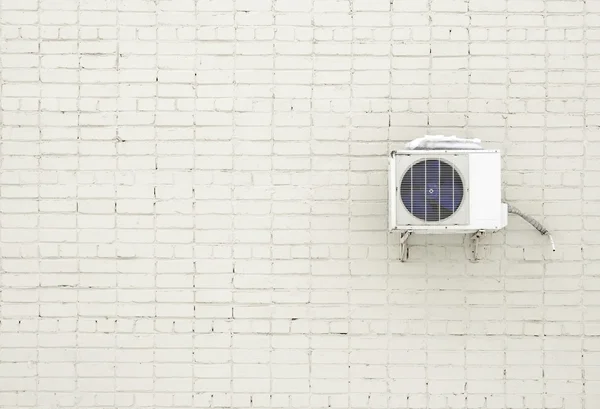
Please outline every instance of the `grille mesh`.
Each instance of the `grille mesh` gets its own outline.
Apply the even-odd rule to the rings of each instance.
[[[461,204],[464,196],[464,186],[461,176],[451,164],[439,159],[425,159],[417,162],[411,166],[403,176],[400,187],[400,197],[405,208],[414,216],[422,221],[433,222],[445,220],[457,211]]]

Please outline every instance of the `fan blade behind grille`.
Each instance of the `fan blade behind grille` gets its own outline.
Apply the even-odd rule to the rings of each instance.
[[[437,159],[425,159],[416,163],[404,174],[400,186],[400,196],[405,207],[411,214],[419,219],[430,222],[441,221],[451,216],[460,206],[463,200],[464,194],[463,182],[457,171],[447,162]]]

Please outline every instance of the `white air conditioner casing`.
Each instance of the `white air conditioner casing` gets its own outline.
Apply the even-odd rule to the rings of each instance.
[[[466,234],[471,232],[500,230],[506,226],[508,216],[507,205],[502,203],[501,192],[501,153],[497,150],[401,150],[392,152],[389,159],[389,229],[416,233],[439,234]],[[449,184],[451,179],[452,200],[450,215],[442,218],[442,207],[433,198],[445,194],[447,204]],[[415,194],[421,195],[424,191],[425,196],[419,205],[424,207],[415,210]],[[430,169],[430,174],[425,183],[422,174],[422,169]],[[428,215],[426,209],[435,209],[440,215],[431,216],[431,210]],[[440,178],[445,177],[446,182],[435,183],[435,177]],[[438,169],[436,176],[431,176],[431,169]],[[414,187],[420,184],[426,185],[420,191]],[[431,161],[438,162],[430,168]],[[428,203],[433,203],[433,207],[429,207]],[[406,190],[410,185],[410,193]],[[433,177],[433,183],[428,183]],[[448,174],[455,175],[448,178]]]

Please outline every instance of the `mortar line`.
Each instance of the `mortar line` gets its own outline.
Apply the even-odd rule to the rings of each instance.
[[[232,1],[233,27],[233,47],[231,105],[231,116],[232,116],[230,140],[232,160],[232,170],[230,182],[230,198],[232,205],[232,219],[230,237],[230,251],[232,262],[232,281],[231,314],[229,330],[229,347],[230,389],[233,393],[235,367],[233,350],[234,340],[235,317],[234,313],[235,297],[235,263],[236,259],[235,250],[235,220],[237,215],[235,204],[235,188],[236,160],[237,156],[236,151],[236,129],[236,111],[237,113],[236,103],[238,95],[237,73],[238,39],[238,27],[237,18],[238,14],[237,1]],[[218,38],[218,27],[215,27],[215,31]],[[215,319],[210,326],[214,329]],[[252,407],[252,395],[250,395],[250,403]],[[214,257],[214,248],[210,250]]]
[[[583,19],[583,23],[584,63],[583,111],[583,131],[584,135],[583,144],[583,170],[587,169],[588,160],[587,153],[588,142],[587,133],[587,119],[588,97],[589,97],[588,88],[589,51],[588,50],[588,22],[586,18],[587,10],[587,2],[584,1],[582,13]],[[587,266],[583,252],[583,245],[582,247],[582,263],[583,263],[579,285],[580,285],[580,300],[579,304],[581,309],[580,346],[581,350],[581,374],[582,386],[581,407],[585,407],[586,381],[585,368],[586,370],[585,347],[586,329],[585,320],[585,282]],[[585,217],[585,208],[584,204],[585,186],[584,172],[580,172],[580,213],[583,220]],[[585,236],[585,222],[580,226],[581,237]]]
[[[39,180],[38,178],[37,195],[37,233],[36,238],[38,242],[37,250],[38,254],[37,265],[37,276],[38,304],[37,308],[38,318],[41,317],[41,304],[38,296],[42,292],[41,279],[42,252],[40,250],[40,232],[41,208],[40,206],[41,196]],[[35,355],[36,361],[36,368],[35,397],[36,406],[39,406],[40,378],[40,331],[36,332],[36,351]],[[42,62],[41,43],[43,38],[41,26],[37,33],[38,45],[38,81],[42,85]],[[39,97],[37,117],[39,130],[38,131],[38,141],[40,148],[43,140],[42,125],[42,100],[40,91]],[[37,23],[40,24],[42,11],[41,2],[38,2],[37,11]],[[38,169],[41,174],[41,155],[38,155],[36,163]],[[79,4],[77,7],[77,27],[79,27]],[[78,44],[78,52],[79,50],[79,29],[77,36]],[[79,336],[77,333],[75,338],[77,346]],[[78,186],[75,191],[75,196],[78,197]],[[2,4],[6,4],[3,1],[0,5],[0,9],[3,9]],[[81,87],[78,83],[78,96]],[[60,257],[60,245],[57,252]],[[77,257],[79,257],[79,249],[77,249]],[[5,71],[2,68],[0,75]],[[80,66],[80,62],[78,58],[78,66]],[[0,158],[3,161],[3,154]],[[40,320],[38,319],[38,329]],[[0,61],[4,60],[0,57]],[[79,73],[78,75],[78,81],[79,83]],[[4,122],[0,123],[4,126]],[[3,109],[0,110],[3,114]],[[3,84],[3,80],[0,84]]]
[[[117,80],[117,95],[115,121],[115,139],[116,169],[118,172],[118,155],[119,151],[118,147],[120,142],[119,127],[120,106],[119,102],[121,90],[119,77],[120,57],[119,45],[121,40],[120,35],[119,4],[115,2],[115,9],[117,25],[116,26],[116,37],[115,41],[116,45],[116,58]],[[114,362],[112,370],[113,370],[113,384],[114,388],[113,397],[113,402],[117,404],[117,362],[118,338],[117,334],[118,324],[118,306],[114,322],[115,327],[114,330],[115,335],[113,343],[114,353],[112,357]],[[116,176],[113,174],[113,189],[115,208],[114,214],[115,226],[115,230],[118,231],[118,217],[116,205],[117,204],[118,192]],[[118,304],[118,290],[116,290],[115,298]],[[115,245],[115,255],[118,256],[118,247]],[[98,30],[98,38],[101,42],[100,34],[100,30]],[[114,241],[118,241],[118,233]],[[80,7],[80,2],[78,2],[78,7]]]
[[[196,342],[197,338],[196,329],[196,297],[197,293],[196,288],[196,276],[197,272],[196,251],[196,232],[199,231],[197,212],[197,200],[195,195],[197,166],[196,167],[197,153],[197,132],[196,125],[197,106],[196,102],[198,97],[197,90],[198,83],[197,76],[197,72],[201,63],[198,50],[198,30],[194,28],[194,45],[195,54],[194,63],[193,88],[194,92],[193,96],[192,119],[194,126],[192,137],[192,146],[193,157],[191,162],[192,166],[192,176],[191,174],[192,188],[191,196],[192,205],[191,209],[193,220],[193,226],[191,250],[192,260],[192,278],[191,282],[192,288],[192,299],[191,297],[192,306],[193,322],[191,328],[191,343],[192,347],[191,360],[191,399],[192,405],[194,404],[196,375],[195,365],[196,357]],[[197,23],[198,17],[198,1],[194,1],[194,18]]]
[[[547,109],[549,98],[548,86],[549,84],[549,72],[551,68],[549,64],[548,23],[548,4],[544,2],[543,18],[544,24],[544,42],[545,46],[544,55],[544,89],[545,93],[544,98],[544,109],[543,116],[544,120],[543,131],[544,138],[543,149],[543,167],[542,171],[545,172],[547,164],[548,122],[548,109]],[[546,257],[542,256],[542,332],[541,336],[542,352],[542,371],[541,376],[542,390],[545,397],[548,393],[545,373],[546,359],[546,333],[547,329],[546,314],[546,294],[547,262]],[[542,177],[542,195],[545,190],[545,181]],[[544,214],[543,205],[542,207],[542,217]]]
[[[315,70],[316,60],[315,48],[316,40],[316,26],[314,16],[314,0],[311,4],[310,14],[311,22],[311,86],[309,98],[309,147],[311,154],[315,136],[314,127],[314,89],[316,82],[316,68]],[[309,325],[309,329],[307,334],[308,342],[308,397],[310,403],[313,397],[313,354],[312,329]],[[308,260],[310,268],[310,275],[308,284],[309,302],[310,303],[313,291],[313,255],[314,249],[313,234],[314,230],[309,221],[309,243]],[[309,212],[311,212],[315,201],[315,184],[311,176],[308,181],[310,188],[310,194],[309,198],[310,202]],[[313,176],[313,161],[310,157],[309,171],[309,175]],[[290,331],[293,335],[293,320],[290,325]]]
[[[158,231],[157,228],[157,194],[156,194],[158,182],[158,151],[159,129],[157,126],[157,118],[160,113],[159,108],[159,37],[160,31],[157,26],[155,37],[155,68],[156,72],[155,91],[155,103],[154,107],[155,113],[153,120],[154,130],[154,152],[155,166],[153,178],[153,198],[154,202],[153,207],[153,243],[154,269],[153,273],[154,285],[154,310],[153,329],[156,330],[157,312],[158,275],[157,240]],[[153,351],[153,361],[152,380],[153,390],[155,390],[157,381],[156,360],[157,345],[156,341],[156,337],[152,337]],[[160,21],[160,9],[159,4],[160,0],[154,0],[155,6],[156,22]]]
[[[391,372],[390,368],[391,362],[391,348],[393,344],[392,317],[392,311],[390,308],[392,295],[390,273],[391,275],[391,269],[389,261],[386,265],[386,299],[388,307],[387,312],[387,319],[386,334],[387,340],[386,344],[387,348],[386,365],[386,408],[390,409],[392,402],[392,391]],[[393,18],[394,12],[393,0],[390,0],[390,10],[388,11],[389,31],[389,44],[388,59],[389,63],[388,76],[388,121],[387,144],[387,149],[386,153],[389,154],[393,148],[391,143],[392,137],[391,117],[393,110],[392,90],[393,86],[393,59],[394,29]],[[386,240],[386,254],[389,260],[394,245],[394,241],[390,233],[387,231]],[[389,207],[393,204],[388,199],[388,205],[387,214],[389,215]],[[391,187],[389,184],[389,176],[387,179],[388,187],[388,192]],[[393,192],[394,197],[397,197],[396,192]]]
[[[273,229],[275,217],[273,211],[273,200],[275,196],[273,186],[274,164],[273,160],[274,154],[275,124],[275,87],[276,49],[275,45],[276,41],[276,17],[275,0],[271,4],[271,12],[273,20],[274,30],[271,48],[272,60],[271,90],[272,94],[271,103],[270,134],[270,151],[271,155],[270,178],[271,201],[270,216],[269,254],[271,262],[270,265],[270,274],[274,274],[274,263],[273,259],[274,249],[274,240]],[[270,405],[272,405],[273,387],[274,382],[273,375],[273,358],[274,354],[273,339],[273,318],[272,314],[274,309],[271,309],[271,313],[269,317],[269,359],[270,365],[268,366],[269,382],[269,389],[271,398]],[[271,295],[271,304],[273,301],[273,294]],[[256,30],[253,38],[256,40]],[[272,289],[273,292],[276,290]]]

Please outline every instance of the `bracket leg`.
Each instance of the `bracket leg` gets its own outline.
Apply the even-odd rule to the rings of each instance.
[[[401,234],[400,239],[401,253],[400,258],[401,262],[405,262],[407,260],[408,256],[408,245],[407,241],[409,237],[412,233],[408,231]]]
[[[485,236],[486,232],[482,230],[480,230],[471,236],[472,243],[473,259],[475,261],[479,261],[479,242],[482,237]]]

